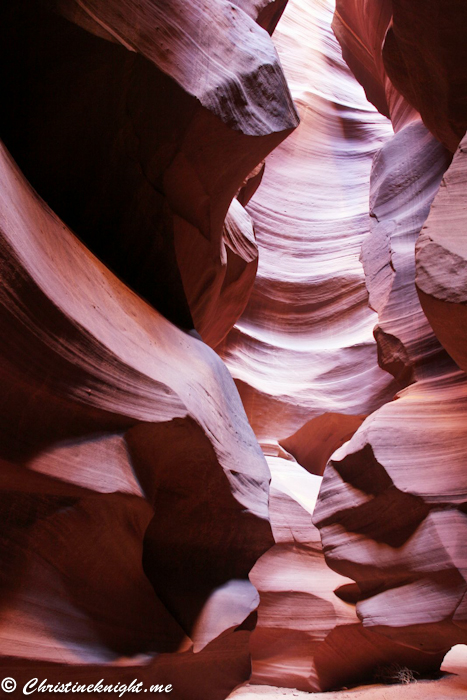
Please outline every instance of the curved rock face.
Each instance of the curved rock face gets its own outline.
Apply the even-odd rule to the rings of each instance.
[[[368,231],[368,182],[372,157],[389,133],[388,123],[371,108],[343,61],[331,29],[332,3],[290,1],[274,36],[291,91],[302,119],[299,128],[268,157],[261,185],[247,208],[254,222],[259,252],[258,274],[245,312],[224,342],[217,348],[234,376],[248,416],[260,443],[267,452],[279,454],[278,444],[312,420],[324,414],[366,415],[393,396],[398,387],[378,366],[376,348],[372,332],[376,316],[369,308],[362,265],[359,259],[361,244]],[[337,447],[342,436],[336,423],[336,435],[329,440]],[[310,468],[320,474],[322,459],[320,463]]]
[[[418,239],[416,252],[417,268],[416,282],[422,307],[437,337],[462,370],[467,371],[467,248],[465,232],[466,219],[465,212],[466,204],[467,158],[466,160],[467,138],[464,137],[445,176],[433,203],[429,216]]]
[[[382,52],[386,34],[391,23],[393,6],[392,0],[337,0],[332,27],[342,49],[344,58],[355,76],[364,88],[368,100],[373,103],[380,112],[391,119],[394,129],[397,131],[418,116],[416,111],[393,85],[387,74]]]
[[[268,461],[272,476],[270,498],[270,517],[276,545],[259,559],[250,575],[260,594],[257,625],[251,637],[252,667],[251,683],[285,686],[311,692],[331,689],[371,679],[377,669],[397,663],[422,673],[441,663],[443,654],[413,649],[367,628],[360,621],[352,604],[355,586],[351,581],[330,569],[325,562],[318,530],[312,523],[312,517],[322,478],[306,472],[299,464],[283,457],[269,457]]]
[[[408,3],[401,0],[391,0],[393,17],[384,42],[383,53],[384,65],[393,84],[420,113],[426,126],[450,151],[454,152],[467,127],[467,113],[465,101],[465,87],[467,83],[467,50],[463,36],[463,27],[467,10],[462,0],[427,0],[418,0]]]
[[[380,365],[403,383],[408,384],[425,375],[427,371],[433,372],[443,353],[421,308],[414,284],[415,271],[414,246],[419,232],[430,210],[429,209],[450,159],[444,148],[427,130],[421,121],[417,119],[395,135],[376,155],[373,164],[370,189],[370,233],[363,243],[362,256],[370,304],[378,313],[378,322],[373,330],[377,341]]]
[[[20,684],[36,675],[56,681],[127,683],[132,680],[173,686],[175,700],[222,700],[243,681],[318,691],[373,679],[376,670],[396,663],[420,673],[437,670],[447,648],[467,641],[467,487],[465,470],[467,393],[465,342],[465,246],[462,239],[465,138],[445,173],[465,126],[463,76],[459,21],[437,1],[339,0],[330,0],[224,0],[7,0],[0,5],[1,73],[0,154],[0,379],[0,512],[4,526],[0,540],[0,668]],[[276,35],[278,54],[270,37],[283,13]]]
[[[259,596],[247,577],[254,563],[273,543],[268,516],[269,471],[229,373],[217,355],[199,339],[176,328],[195,329],[212,345],[221,340],[244,308],[256,273],[257,253],[252,222],[244,207],[260,182],[263,157],[297,125],[297,117],[271,40],[259,23],[271,31],[285,4],[278,2],[246,3],[246,9],[224,2],[181,4],[171,3],[20,2],[2,4],[3,54],[15,68],[2,76],[5,103],[0,122],[1,135],[12,153],[0,147],[1,348],[2,402],[1,441],[2,518],[7,524],[2,540],[1,667],[18,669],[17,683],[42,671],[50,680],[64,678],[64,664],[76,666],[76,678],[90,682],[104,677],[122,682],[129,676],[173,685],[179,700],[220,700],[250,675],[249,640]]]
[[[450,645],[463,641],[462,603],[465,592],[462,546],[451,556],[448,522],[454,523],[462,539],[464,486],[460,474],[465,435],[462,425],[465,380],[441,347],[420,307],[415,286],[415,242],[449,162],[449,154],[425,127],[416,111],[399,95],[385,75],[380,51],[370,62],[389,102],[398,133],[391,138],[380,122],[380,151],[369,150],[378,118],[372,111],[352,112],[347,105],[334,123],[332,109],[324,110],[322,74],[332,86],[334,100],[342,84],[315,61],[303,57],[301,65],[311,66],[307,79],[320,94],[301,88],[290,47],[299,30],[312,41],[330,46],[322,8],[306,6],[290,3],[275,36],[299,109],[306,103],[300,128],[267,159],[263,182],[248,207],[256,227],[259,253],[259,272],[246,310],[221,349],[238,384],[247,413],[266,453],[273,473],[270,512],[276,545],[253,568],[252,579],[260,593],[257,627],[252,637],[253,682],[293,687],[309,691],[323,690],[371,677],[377,668],[395,662],[423,672],[436,670]],[[303,499],[313,493],[312,476],[285,456],[285,448],[312,474],[320,475],[335,448],[351,438],[327,467],[315,517],[322,534],[327,565],[348,579],[334,579],[327,569],[316,533],[309,523],[314,504]],[[440,454],[446,441],[452,448],[455,476],[436,492]],[[355,268],[348,267],[340,224],[355,222]],[[432,467],[431,491],[424,493],[418,480],[427,479],[423,454]],[[378,366],[387,372],[385,393],[374,393],[382,376],[372,354],[376,340]],[[340,216],[345,202],[352,213],[358,204],[357,193],[361,193],[362,217]],[[349,168],[349,189],[336,192],[343,168]],[[365,318],[375,335],[359,344]],[[388,390],[413,384],[394,403]],[[350,465],[340,473],[334,465],[342,453]],[[363,170],[364,156],[374,157],[371,172]],[[365,17],[368,44],[378,46]],[[435,542],[431,519],[443,530]],[[336,154],[342,122],[343,152]],[[327,190],[322,172],[332,170]],[[355,83],[349,80],[354,101],[358,94]],[[400,486],[394,473],[408,477]],[[358,278],[366,283],[358,297]],[[355,170],[350,170],[356,152],[359,156]],[[280,185],[293,177],[292,189]],[[391,608],[400,593],[399,611]],[[334,356],[339,367],[335,374],[331,368]],[[370,193],[369,219],[365,198]],[[295,434],[284,436],[287,425]]]
[[[455,294],[463,269],[454,257],[449,258],[450,241],[460,240],[459,226],[449,226],[448,210],[453,218],[460,216],[461,206],[454,193],[461,191],[459,162],[455,162],[442,178],[451,158],[445,148],[416,117],[385,144],[374,160],[370,185],[371,231],[361,250],[371,307],[379,313],[375,329],[380,365],[409,387],[366,419],[349,442],[338,450],[328,463],[313,520],[320,530],[327,563],[337,572],[353,579],[358,587],[350,590],[363,626],[411,649],[433,653],[434,668],[437,655],[458,643],[465,643],[465,607],[467,553],[463,545],[466,534],[465,504],[467,491],[463,456],[467,445],[466,415],[467,377],[449,358],[433,332],[439,314],[433,312],[436,302],[424,293],[424,286],[434,294]],[[456,336],[448,308],[442,320],[452,333],[436,333],[455,360],[455,346],[461,347],[461,329]],[[429,320],[422,312],[415,285],[415,245],[422,226],[423,230],[417,246],[417,287]],[[415,59],[405,67],[414,85],[419,77]],[[398,3],[394,3],[393,29],[388,30],[383,57],[392,31],[396,32]],[[390,80],[399,85],[392,72]]]
[[[112,270],[174,323],[186,329],[194,327],[211,346],[220,341],[243,310],[255,275],[256,261],[251,251],[251,227],[245,214],[230,212],[236,228],[236,244],[223,226],[231,201],[250,172],[297,124],[297,118],[274,47],[268,35],[247,13],[223,0],[190,4],[166,2],[105,3],[62,1],[55,3],[65,20],[45,3],[23,0],[3,3],[0,18],[6,30],[1,59],[16,67],[2,78],[2,92],[9,107],[1,117],[2,138],[33,186],[54,210]]]
[[[247,422],[231,378],[219,359],[206,345],[178,330],[109,273],[66,228],[32,190],[3,148],[1,154],[2,312],[2,455],[3,513],[10,524],[2,542],[5,565],[3,569],[2,655],[28,658],[32,667],[37,660],[74,663],[118,662],[119,658],[187,650],[209,655],[210,644],[232,650],[238,664],[227,663],[225,683],[235,685],[248,675],[247,631],[239,648],[236,631],[257,605],[256,593],[248,580],[249,569],[271,543],[267,506],[269,471]]]
[[[327,563],[337,571],[358,583],[357,613],[364,626],[412,648],[432,652],[445,652],[454,644],[467,642],[465,609],[467,555],[464,544],[467,522],[465,506],[467,488],[463,458],[467,437],[465,422],[467,387],[464,374],[454,368],[443,376],[417,382],[402,393],[396,402],[388,404],[370,417],[347,445],[336,452],[326,469],[323,485],[314,518],[321,532]],[[449,471],[440,477],[440,460],[449,449]]]

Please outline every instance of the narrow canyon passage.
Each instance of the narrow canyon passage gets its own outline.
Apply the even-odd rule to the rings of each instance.
[[[0,10],[3,109],[0,118],[0,485],[0,687],[10,698],[23,697],[28,683],[44,683],[44,698],[79,691],[103,698],[141,692],[169,693],[176,700],[226,700],[321,694],[344,699],[348,687],[373,683],[355,699],[404,696],[458,698],[465,692],[467,629],[467,445],[465,169],[467,82],[460,18],[467,14],[459,0],[376,0],[5,0]],[[439,678],[440,666],[450,649],[446,668],[456,675]]]

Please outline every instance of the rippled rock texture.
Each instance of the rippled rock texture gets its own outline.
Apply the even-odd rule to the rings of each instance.
[[[289,3],[273,37],[302,122],[296,131],[267,158],[262,182],[247,209],[254,222],[259,253],[258,273],[247,307],[231,333],[218,348],[234,377],[254,431],[266,452],[278,454],[278,444],[295,434],[313,419],[322,419],[323,413],[356,416],[367,415],[392,397],[399,387],[379,366],[373,332],[376,316],[368,306],[368,297],[360,255],[362,242],[369,230],[368,205],[368,183],[373,155],[391,132],[387,121],[372,108],[342,59],[338,44],[331,31],[332,3],[293,1]],[[349,431],[331,419],[328,458]],[[322,473],[322,456],[317,457],[316,465],[306,464],[314,473]],[[307,450],[304,431],[294,437]]]
[[[396,134],[369,104],[343,62],[331,30],[331,4],[290,2],[274,36],[302,121],[298,129],[267,158],[262,184],[247,208],[255,224],[259,253],[258,272],[248,306],[220,349],[236,381],[250,420],[270,463],[272,474],[270,513],[276,546],[261,558],[250,575],[260,593],[257,627],[251,638],[253,682],[319,691],[369,678],[382,666],[395,662],[422,672],[437,670],[447,648],[463,639],[460,628],[450,618],[464,593],[460,552],[454,564],[443,550],[449,546],[451,517],[460,533],[464,516],[457,508],[465,487],[462,476],[464,378],[446,356],[420,306],[415,285],[415,243],[450,160],[445,147],[426,129],[418,113],[395,88],[386,73],[378,42],[383,39],[392,13],[384,3],[339,3],[333,23],[349,63],[376,106],[393,119]],[[428,527],[432,511],[447,510],[439,546],[424,529],[418,549],[426,552],[424,564],[411,563],[412,549],[405,556],[400,549],[418,529]],[[438,487],[439,503],[434,505],[439,458],[445,439],[452,445],[452,480]],[[414,473],[409,483],[396,488],[390,467],[374,456],[381,445],[403,474]],[[348,455],[349,467],[342,477],[328,460],[334,451],[350,439],[336,454]],[[313,498],[324,470],[324,481],[314,518],[323,538],[325,562],[317,533],[312,527]],[[435,475],[430,495],[422,492],[418,480],[426,480],[429,463]],[[375,613],[384,589],[392,598]],[[395,393],[408,385],[413,385],[394,402]],[[445,402],[443,415],[435,411],[441,400]]]
[[[276,544],[256,565],[251,575],[260,594],[258,625],[251,638],[254,682],[316,690],[352,683],[392,660],[420,670],[436,670],[444,653],[454,644],[465,642],[465,519],[466,377],[446,354],[463,347],[463,323],[455,333],[454,313],[439,311],[452,347],[442,347],[430,324],[435,301],[425,302],[420,281],[416,289],[415,245],[420,231],[431,214],[418,247],[417,280],[421,280],[423,248],[439,214],[438,235],[446,250],[460,249],[462,208],[460,167],[462,146],[444,180],[451,157],[444,144],[427,127],[428,121],[387,64],[386,38],[396,27],[396,10],[388,2],[338,2],[332,25],[350,67],[379,112],[391,118],[395,135],[365,101],[339,56],[330,31],[331,5],[290,2],[274,37],[303,123],[267,160],[262,183],[248,207],[257,233],[260,265],[250,300],[235,328],[219,348],[237,382],[247,414],[269,460],[273,476],[270,510]],[[444,275],[451,294],[462,287],[462,267],[444,250],[444,270],[437,255],[429,258],[432,291]],[[333,581],[309,522],[314,505],[303,500],[314,492],[306,477],[324,474],[324,480],[314,518],[320,530],[327,566],[356,583]],[[445,231],[448,201],[454,203],[449,234]],[[408,66],[408,76],[416,83],[417,66]],[[441,464],[449,453],[449,479]],[[428,320],[420,305],[419,294],[427,310]],[[444,211],[437,203],[444,196]]]
[[[459,2],[374,0],[235,0],[7,0],[0,6],[2,110],[0,116],[0,373],[2,379],[0,457],[2,535],[0,539],[0,668],[20,683],[36,675],[55,681],[171,683],[175,700],[222,700],[243,681],[315,691],[366,681],[394,662],[421,674],[436,670],[449,647],[467,641],[467,397],[465,244],[463,240],[466,132],[464,10]]]

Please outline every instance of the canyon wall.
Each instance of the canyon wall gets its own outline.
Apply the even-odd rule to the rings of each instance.
[[[317,692],[376,679],[395,663],[423,676],[436,671],[450,646],[467,642],[467,481],[464,457],[467,443],[465,178],[467,118],[460,2],[403,3],[393,0],[205,0],[7,0],[0,8],[3,108],[0,120],[0,245],[1,374],[0,471],[1,484],[0,665],[5,676],[91,683],[139,681],[172,685],[175,700],[223,700],[244,681]]]
[[[422,673],[436,670],[449,647],[466,641],[462,629],[465,555],[459,547],[464,527],[465,378],[443,349],[420,305],[415,284],[415,244],[440,185],[452,185],[438,219],[445,222],[448,196],[451,203],[456,178],[441,180],[450,162],[450,153],[425,126],[416,108],[389,77],[384,43],[393,12],[391,3],[339,2],[332,18],[332,4],[290,2],[274,36],[301,119],[300,127],[266,159],[263,182],[247,208],[254,222],[259,252],[258,274],[244,313],[219,349],[235,379],[250,421],[272,468],[270,511],[276,546],[261,558],[250,576],[260,593],[258,626],[252,636],[253,682],[322,691],[377,676],[378,670],[396,662]],[[343,60],[331,30],[331,22],[346,61],[376,108],[392,121],[392,128],[369,104]],[[461,348],[463,327],[451,334],[453,323],[440,308],[438,316]],[[444,443],[449,446],[449,479],[438,467]],[[459,224],[446,247],[462,246]],[[313,498],[324,470],[324,480],[314,515]],[[457,290],[462,286],[462,266],[456,265]],[[311,526],[311,517],[320,530],[324,550]],[[432,255],[432,270],[440,270],[439,256]],[[418,290],[421,295],[421,268],[418,262]],[[453,270],[453,254],[443,267]],[[328,567],[346,579],[333,579]],[[318,474],[318,483],[306,481]]]
[[[175,697],[185,700],[225,698],[233,687],[250,677],[249,640],[259,596],[247,576],[257,560],[273,543],[268,512],[269,469],[248,421],[230,374],[209,345],[221,340],[243,309],[255,276],[257,253],[251,220],[236,195],[240,191],[245,203],[255,188],[255,171],[269,152],[299,123],[274,46],[264,26],[271,29],[284,6],[279,3],[246,3],[245,9],[220,0],[213,3],[153,3],[21,2],[2,3],[2,59],[11,69],[3,72],[0,163],[1,301],[1,408],[2,550],[0,645],[2,671],[20,681],[40,674],[50,680],[121,681],[130,678],[173,685]]]
[[[367,93],[371,92],[375,74],[387,96],[396,89],[417,113],[387,141],[374,160],[370,182],[371,231],[363,246],[362,254],[371,306],[379,313],[375,333],[381,366],[408,385],[395,399],[368,417],[350,441],[333,455],[326,469],[314,520],[321,532],[326,561],[334,570],[355,580],[354,599],[358,616],[365,628],[411,648],[437,654],[466,641],[467,553],[463,543],[467,532],[465,452],[467,444],[467,378],[463,370],[463,247],[461,233],[463,151],[462,142],[450,166],[451,157],[463,133],[461,101],[452,91],[462,83],[459,72],[446,70],[444,82],[437,82],[441,71],[434,67],[458,61],[458,20],[451,3],[441,9],[438,4],[404,7],[402,3],[392,2],[386,30],[378,33],[383,39],[371,60],[373,67]],[[350,53],[362,27],[355,16],[352,29],[339,20],[350,4],[338,1],[336,18],[339,38]],[[367,75],[362,71],[356,75],[366,88]],[[443,101],[442,92],[451,92],[452,100]],[[353,3],[362,13],[364,3]]]

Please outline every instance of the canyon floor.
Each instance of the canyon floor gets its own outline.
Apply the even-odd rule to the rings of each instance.
[[[228,700],[275,700],[279,698],[311,698],[315,700],[458,700],[467,698],[467,646],[458,645],[449,652],[442,666],[442,671],[446,674],[438,680],[421,680],[406,684],[385,685],[377,684],[356,687],[332,692],[314,693],[303,692],[293,689],[251,685],[247,684],[238,688],[229,696]]]

